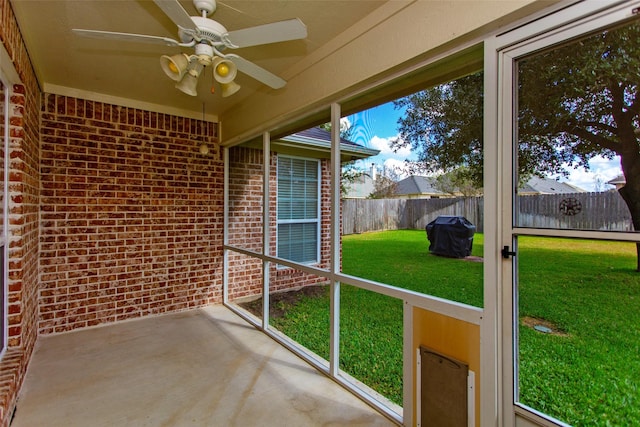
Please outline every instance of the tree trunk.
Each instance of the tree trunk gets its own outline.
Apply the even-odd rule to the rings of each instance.
[[[630,212],[634,231],[640,232],[640,176],[625,176],[626,183],[624,187],[620,188],[618,191],[624,200]],[[636,264],[636,271],[640,272],[640,243],[636,243],[636,251],[637,255]],[[634,175],[629,173],[626,175]]]

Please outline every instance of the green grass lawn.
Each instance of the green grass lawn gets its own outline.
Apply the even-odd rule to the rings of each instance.
[[[573,425],[627,426],[640,425],[640,273],[634,271],[636,257],[634,244],[628,243],[586,241],[526,237],[520,239],[520,318],[527,316],[548,320],[567,336],[544,335],[521,325],[520,364],[521,401],[536,409],[554,416]]]
[[[635,245],[628,243],[602,242],[526,237],[519,240],[519,301],[520,318],[538,320],[558,333],[547,334],[536,331],[520,322],[520,401],[572,425],[640,425],[640,274],[635,272]],[[425,232],[420,230],[400,230],[343,237],[343,271],[349,274],[481,307],[482,302],[482,263],[440,257],[429,254]],[[402,305],[400,301],[351,286],[343,286],[341,292],[341,368],[396,403],[402,404]],[[325,293],[319,297],[306,298],[287,310],[286,316],[273,320],[272,325],[328,360],[329,324],[329,295]],[[475,234],[473,255],[482,257],[483,235]]]

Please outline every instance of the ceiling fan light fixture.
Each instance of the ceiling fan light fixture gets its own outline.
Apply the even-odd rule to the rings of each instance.
[[[221,83],[222,93],[222,97],[225,98],[230,96],[234,94],[240,90],[241,86],[236,83],[232,81],[229,83]]]
[[[217,57],[213,61],[213,71],[214,79],[218,82],[222,84],[227,84],[233,82],[237,74],[237,66],[231,61],[225,58]]]
[[[174,86],[184,93],[191,96],[197,96],[197,85],[199,76],[203,68],[203,66],[197,62],[191,63],[187,72],[181,80]]]
[[[273,89],[280,89],[285,85],[286,81],[254,63],[234,54],[220,54],[227,49],[236,49],[307,38],[307,29],[303,22],[297,18],[229,31],[220,23],[208,17],[216,10],[216,0],[192,0],[195,8],[200,12],[200,16],[190,16],[180,3],[185,0],[154,0],[155,3],[178,28],[178,40],[172,38],[149,35],[84,29],[72,29],[78,36],[143,43],[160,44],[167,46],[189,48],[195,50],[194,54],[165,55],[160,58],[162,71],[175,82],[178,89],[192,96],[196,96],[197,81],[204,67],[214,65],[214,80],[223,86],[223,96],[229,96],[239,90],[240,86],[233,82],[238,70]]]
[[[180,81],[184,75],[187,71],[189,64],[189,56],[185,54],[177,54],[171,56],[165,55],[161,56],[160,61],[162,69],[168,77],[175,81]]]

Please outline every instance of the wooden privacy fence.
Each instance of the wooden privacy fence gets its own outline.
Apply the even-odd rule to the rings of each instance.
[[[476,226],[478,232],[482,232],[483,206],[483,197],[467,198],[412,199],[343,199],[342,204],[342,234],[355,234],[369,231],[403,229],[424,229],[426,225],[440,215],[453,215],[464,216]]]
[[[342,234],[354,234],[370,231],[404,229],[424,229],[427,224],[441,215],[449,215],[464,216],[476,226],[477,232],[483,232],[484,208],[483,197],[422,199],[342,199]],[[519,196],[517,202],[517,226],[524,227],[595,230],[632,231],[631,217],[625,202],[616,191],[608,192]]]

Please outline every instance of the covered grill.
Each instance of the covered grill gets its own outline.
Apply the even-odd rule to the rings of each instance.
[[[473,224],[464,217],[460,216],[438,216],[435,220],[429,223],[426,227],[426,231],[427,237],[430,243],[429,251],[435,254],[449,257],[462,258],[471,255],[473,238],[476,228]]]

